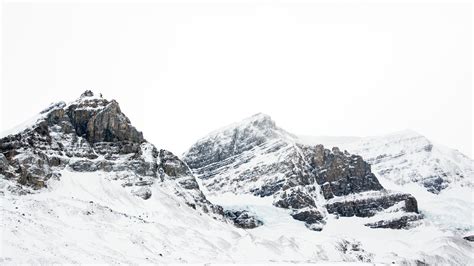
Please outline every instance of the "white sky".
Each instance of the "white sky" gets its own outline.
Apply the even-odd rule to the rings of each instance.
[[[407,3],[344,1],[316,2],[272,1],[237,2],[209,1],[205,3],[178,2],[160,3],[58,3],[49,4],[8,2],[2,6],[2,53],[1,130],[8,129],[36,114],[52,102],[74,100],[86,89],[102,92],[105,97],[118,100],[124,112],[151,143],[180,154],[198,139],[213,130],[259,112],[270,114],[278,125],[295,134],[360,136],[375,135],[411,128],[440,143],[458,149],[472,157],[472,7],[471,3],[427,2]]]

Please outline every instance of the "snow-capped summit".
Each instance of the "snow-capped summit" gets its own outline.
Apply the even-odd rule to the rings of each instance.
[[[238,124],[242,125],[249,124],[253,124],[258,127],[265,128],[265,127],[270,128],[275,128],[276,126],[275,122],[272,119],[270,115],[263,113],[260,112],[242,120],[242,121],[233,124],[234,126]]]
[[[277,127],[275,122],[267,115],[262,113],[258,113],[239,122],[231,124],[210,133],[205,137],[201,139],[186,152],[183,157],[188,158],[187,162],[190,167],[194,168],[198,168],[202,166],[206,163],[223,160],[235,155],[249,150],[264,143],[270,142],[285,143],[294,142],[293,136],[282,129]],[[197,160],[191,160],[190,157],[195,157]],[[195,156],[199,156],[198,160]]]

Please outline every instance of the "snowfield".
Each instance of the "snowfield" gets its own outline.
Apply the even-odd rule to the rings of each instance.
[[[207,194],[210,200],[227,208],[248,209],[264,222],[263,226],[249,230],[239,229],[228,223],[216,220],[183,204],[182,199],[169,192],[167,181],[153,185],[153,195],[148,201],[135,196],[103,172],[80,173],[63,170],[61,180],[50,180],[48,188],[38,193],[20,196],[13,195],[3,190],[1,207],[2,241],[0,256],[0,264],[32,263],[37,264],[66,263],[123,263],[130,264],[163,263],[287,263],[339,262],[406,263],[414,264],[418,261],[433,264],[454,264],[465,265],[474,264],[472,256],[473,244],[463,239],[463,235],[473,230],[472,221],[473,206],[471,201],[466,201],[466,194],[469,190],[453,189],[434,195],[414,185],[409,193],[416,193],[421,212],[426,216],[417,227],[408,230],[372,229],[363,225],[371,218],[329,218],[334,220],[320,232],[309,231],[303,224],[291,218],[285,209],[273,207],[271,197],[262,198],[249,195],[236,195],[228,193],[220,195]],[[1,178],[3,187],[7,181]]]

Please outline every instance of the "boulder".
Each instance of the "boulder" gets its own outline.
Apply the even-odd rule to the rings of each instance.
[[[319,211],[314,208],[306,208],[308,209],[298,210],[294,211],[291,215],[294,219],[305,222],[305,226],[312,230],[317,231],[321,231],[325,222],[325,217]]]
[[[474,235],[471,235],[463,237],[463,239],[468,240],[466,241],[474,242]]]
[[[244,210],[225,210],[224,212],[224,216],[228,219],[232,221],[234,225],[240,228],[247,229],[251,229],[263,225],[263,222],[250,214],[248,211]]]

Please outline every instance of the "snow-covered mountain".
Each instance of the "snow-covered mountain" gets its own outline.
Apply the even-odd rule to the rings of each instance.
[[[456,150],[434,143],[420,134],[411,130],[407,130],[382,136],[361,138],[335,137],[330,138],[324,137],[313,137],[305,136],[299,138],[299,142],[311,145],[322,144],[330,146],[335,146],[353,153],[361,155],[366,161],[370,163],[374,172],[380,177],[398,185],[402,185],[410,183],[416,183],[422,186],[431,193],[438,193],[444,189],[457,186],[471,188],[473,187],[474,167],[474,161],[468,157]]]
[[[342,152],[335,147],[330,151],[321,145],[311,146],[298,144],[295,136],[277,127],[268,115],[258,114],[240,122],[213,132],[193,145],[184,156],[184,160],[202,181],[203,185],[211,192],[222,193],[231,192],[235,194],[247,193],[262,197],[273,196],[275,206],[292,210],[291,216],[295,219],[305,222],[306,226],[313,230],[322,230],[330,214],[346,217],[356,216],[361,217],[372,217],[372,221],[366,224],[371,227],[403,228],[410,226],[410,222],[420,219],[415,198],[409,194],[385,190],[371,171],[369,164],[363,161],[360,156]],[[391,213],[389,219],[382,214]]]
[[[203,179],[197,179],[186,163],[168,151],[158,149],[146,140],[121,111],[118,104],[87,91],[78,99],[70,103],[53,104],[27,123],[4,134],[0,140],[0,222],[2,229],[0,255],[0,264],[105,263],[145,264],[180,263],[271,263],[358,262],[413,264],[473,264],[472,243],[462,238],[472,230],[472,205],[463,201],[468,190],[464,194],[447,189],[436,195],[407,185],[389,190],[381,189],[387,185],[372,173],[369,165],[359,156],[317,146],[301,145],[296,137],[277,127],[268,116],[261,114],[213,133],[194,146],[186,156],[189,166]],[[387,228],[406,228],[401,230]]]
[[[133,127],[128,119],[121,111],[118,104],[115,100],[110,101],[95,95],[90,91],[85,91],[80,98],[68,104],[61,102],[53,104],[44,110],[28,125],[16,132],[11,132],[0,140],[0,173],[4,178],[0,179],[4,184],[5,189],[16,194],[34,193],[40,189],[46,187],[48,179],[60,179],[62,170],[69,169],[78,172],[88,172],[103,171],[111,173],[108,177],[114,179],[133,194],[146,199],[152,196],[150,186],[159,181],[164,182],[170,181],[174,186],[174,193],[182,197],[185,203],[193,207],[208,212],[220,214],[220,208],[211,204],[201,192],[194,177],[186,165],[169,151],[156,149],[153,145],[144,139],[142,133]]]
[[[405,230],[393,230],[399,236],[407,232],[424,242],[422,247],[402,237],[395,240],[407,245],[415,255],[415,262],[462,264],[473,262],[471,256],[472,244],[462,237],[473,233],[472,217],[474,213],[471,187],[467,186],[447,190],[439,194],[430,193],[416,183],[408,182],[403,186],[394,184],[381,175],[380,180],[375,176],[380,176],[378,165],[374,165],[374,175],[369,164],[349,148],[354,155],[335,147],[329,150],[315,143],[343,144],[343,148],[355,143],[364,143],[362,138],[352,137],[322,137],[323,141],[308,144],[308,140],[297,137],[276,126],[268,115],[258,114],[213,132],[195,143],[184,155],[184,159],[196,175],[209,198],[225,207],[235,207],[246,208],[254,212],[257,217],[264,217],[267,213],[252,203],[260,197],[276,208],[286,209],[288,214],[296,220],[304,221],[307,227],[314,230],[322,230],[319,234],[328,234],[338,238],[342,235],[331,230],[339,228],[341,220],[353,225],[351,232],[344,235],[359,240],[363,238],[357,233],[362,231],[372,239],[360,242],[362,247],[372,246],[374,240],[387,237],[386,233],[393,229],[362,229],[361,226],[372,228],[405,228]],[[403,160],[391,165],[409,168],[414,172],[417,168],[416,162],[403,166]],[[383,154],[384,150],[390,151],[390,143],[385,146],[370,152]],[[429,243],[440,243],[437,247],[431,246],[428,252],[422,251]],[[401,257],[404,252],[393,251],[392,255]],[[378,256],[386,251],[371,250]],[[428,254],[436,254],[436,259],[430,260]],[[418,198],[419,209],[412,208],[417,202]],[[472,175],[466,174],[466,179],[471,179]],[[443,240],[433,235],[444,236]],[[393,243],[389,245],[380,247],[393,247]],[[243,199],[250,203],[238,202]],[[390,260],[380,260],[386,263]],[[397,178],[410,178],[405,176]]]

